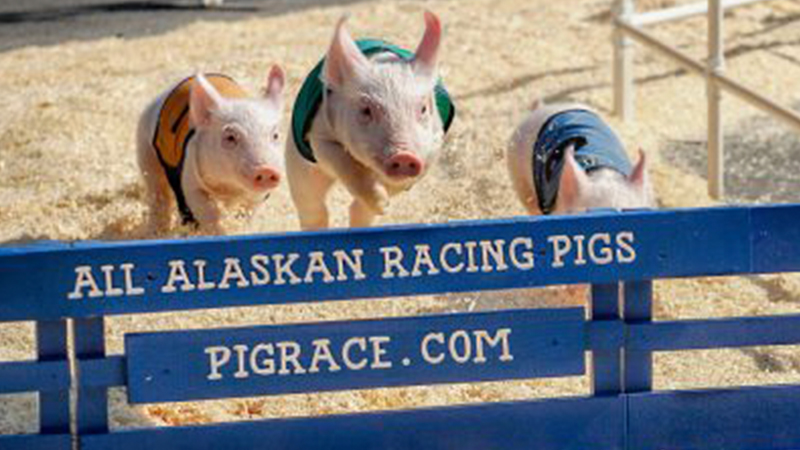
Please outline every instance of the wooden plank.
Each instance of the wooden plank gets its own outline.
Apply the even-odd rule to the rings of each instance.
[[[118,355],[106,357],[101,359],[89,359],[81,361],[81,373],[78,381],[81,387],[114,387],[125,386],[127,383],[127,362],[125,356]]]
[[[564,217],[521,217],[516,219],[287,234],[275,236],[245,236],[120,243],[88,243],[64,249],[14,251],[0,249],[0,288],[8,294],[0,306],[0,321],[103,315],[251,305],[350,299],[538,286],[569,283],[603,283],[650,278],[748,273],[751,269],[750,208],[732,208],[668,211],[639,211]],[[800,206],[785,212],[793,220],[768,222],[767,229],[783,230],[800,219]]]
[[[618,347],[609,349],[595,349],[592,353],[592,379],[594,395],[616,395],[622,391],[622,366],[621,351]],[[619,298],[619,283],[591,286],[592,318],[593,323],[614,322],[620,321]]]
[[[83,450],[130,450],[149,449],[194,450],[262,448],[267,442],[270,448],[295,448],[322,450],[381,450],[385,449],[432,450],[483,450],[495,448],[534,448],[538,450],[623,449],[624,399],[616,397],[584,398],[447,407],[416,410],[308,418],[271,420],[198,427],[174,427],[116,432],[106,435],[95,435],[84,438]]]
[[[72,447],[70,434],[53,434],[51,435],[0,435],[0,449],[5,450],[70,450]]]
[[[633,324],[628,327],[627,348],[635,350],[666,351],[773,345],[785,345],[800,344],[800,315],[787,315],[783,316],[773,316],[673,321]]]
[[[624,365],[623,371],[624,383],[624,392],[628,393],[648,391],[652,389],[652,353],[648,350],[641,350],[625,347],[623,351]],[[637,281],[625,283],[624,288],[624,309],[623,313],[626,325],[649,323],[652,319],[652,281]]]
[[[361,321],[137,334],[126,336],[129,399],[131,403],[144,403],[382,387],[575,375],[584,374],[584,311],[580,308],[549,310],[524,310]]]
[[[4,394],[39,391],[47,392],[68,390],[70,386],[69,366],[67,361],[47,361],[43,362],[31,361],[21,361],[17,362],[8,362],[0,363],[0,394]]]
[[[39,392],[39,410],[40,432],[44,434],[62,434],[70,432],[70,399],[69,388],[63,390]],[[38,361],[45,362],[67,362],[67,320],[56,320],[54,321],[42,321],[36,322],[36,336]]]
[[[752,213],[752,224],[753,230],[751,236],[753,251],[753,271],[759,273],[767,273],[800,271],[800,230],[797,213],[799,205],[776,205],[771,207],[755,208]]]
[[[800,415],[800,386],[744,388],[729,390],[714,390],[637,394],[628,397],[628,410],[630,427],[629,448],[641,450],[652,450],[669,448],[687,450],[716,449],[735,450],[800,448],[800,427],[797,422]]]
[[[77,430],[79,434],[108,433],[108,391],[106,387],[95,387],[84,384],[78,386],[76,406],[76,414]],[[86,319],[75,319],[74,324],[75,355],[77,359],[78,376],[82,376],[89,368],[83,365],[84,360],[101,359],[105,357],[105,345],[104,322],[103,316]]]

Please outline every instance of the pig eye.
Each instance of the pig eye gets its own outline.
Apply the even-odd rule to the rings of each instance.
[[[239,138],[237,134],[232,130],[224,130],[222,138],[222,146],[229,149],[234,148],[239,144]]]
[[[272,136],[272,140],[274,141],[278,141],[280,137],[280,133],[278,132],[273,132]]]
[[[371,121],[373,118],[373,114],[372,109],[369,105],[365,105],[360,108],[360,109],[359,113],[362,120],[364,123]]]
[[[362,98],[359,103],[358,112],[358,119],[361,124],[366,125],[377,119],[376,118],[376,110],[374,105],[367,98]]]

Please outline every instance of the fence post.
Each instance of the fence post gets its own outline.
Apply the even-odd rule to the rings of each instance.
[[[708,184],[709,194],[716,199],[724,197],[725,188],[724,183],[724,142],[721,103],[721,89],[713,75],[723,72],[725,64],[723,36],[723,19],[724,12],[722,0],[709,0],[708,15],[708,55],[706,79],[707,83],[708,141]]]
[[[78,386],[77,393],[76,411],[77,432],[78,436],[89,434],[108,433],[108,411],[107,388],[103,387],[83,387],[79,381],[83,379],[82,372],[82,361],[89,359],[97,359],[105,357],[104,317],[98,317],[86,319],[74,319],[73,327]]]
[[[635,6],[633,0],[615,0],[612,13],[614,57],[613,81],[614,87],[614,113],[624,121],[634,121],[635,107],[635,95],[633,73],[633,42],[616,24],[616,20],[628,20],[634,14]]]
[[[628,393],[650,391],[652,387],[652,353],[648,351],[637,351],[624,348],[623,359],[624,392]],[[648,322],[652,321],[652,280],[628,282],[624,284],[623,314],[626,324]]]
[[[40,434],[70,434],[70,393],[68,389],[57,391],[39,392]],[[67,332],[67,319],[60,320],[36,321],[37,361],[68,361]]]
[[[612,350],[594,350],[592,354],[592,382],[594,395],[616,395],[622,391],[622,370],[621,349]],[[592,321],[613,321],[620,320],[619,307],[619,282],[609,284],[592,284],[591,289],[591,307]]]

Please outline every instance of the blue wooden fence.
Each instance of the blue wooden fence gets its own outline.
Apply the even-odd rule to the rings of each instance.
[[[0,437],[0,449],[70,449],[127,449],[336,448],[483,449],[491,448],[584,449],[800,449],[800,385],[660,392],[652,392],[652,352],[800,343],[800,315],[652,322],[652,279],[800,271],[800,205],[666,211],[607,212],[574,217],[526,218],[268,236],[114,243],[49,243],[0,249],[0,322],[36,321],[38,360],[0,363],[0,393],[39,392],[40,434]],[[107,388],[125,386],[131,403],[142,403],[394,386],[582,375],[592,376],[592,396],[183,427],[109,431]],[[591,282],[591,312],[580,308],[510,311],[342,322],[131,334],[125,337],[125,355],[106,355],[102,318],[110,315],[270,304],[380,298],[420,294],[526,287]],[[67,319],[73,319],[74,356],[67,352]],[[592,352],[591,368],[585,367],[585,352]],[[70,406],[70,388],[78,398]]]

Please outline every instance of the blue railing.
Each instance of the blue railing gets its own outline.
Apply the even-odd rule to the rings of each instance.
[[[694,391],[652,392],[652,352],[800,343],[800,315],[652,322],[652,279],[800,271],[800,206],[775,206],[592,214],[572,217],[526,218],[268,236],[111,243],[43,243],[27,247],[0,249],[0,321],[36,321],[39,360],[0,363],[0,393],[40,392],[40,434],[0,437],[0,449],[68,449],[76,437],[80,449],[181,449],[274,447],[315,448],[446,448],[781,449],[800,448],[800,386],[774,386]],[[584,375],[592,375],[592,396],[198,426],[109,431],[106,390],[124,385],[130,404],[429,384]],[[529,287],[572,283],[591,283],[590,320],[583,308],[503,311],[325,323],[131,334],[125,336],[125,355],[106,356],[103,318],[110,315],[275,304],[394,297],[421,294]],[[73,320],[76,375],[70,373],[66,339],[68,318]],[[592,351],[591,368],[585,367],[585,352]],[[69,388],[78,394],[71,412]]]

